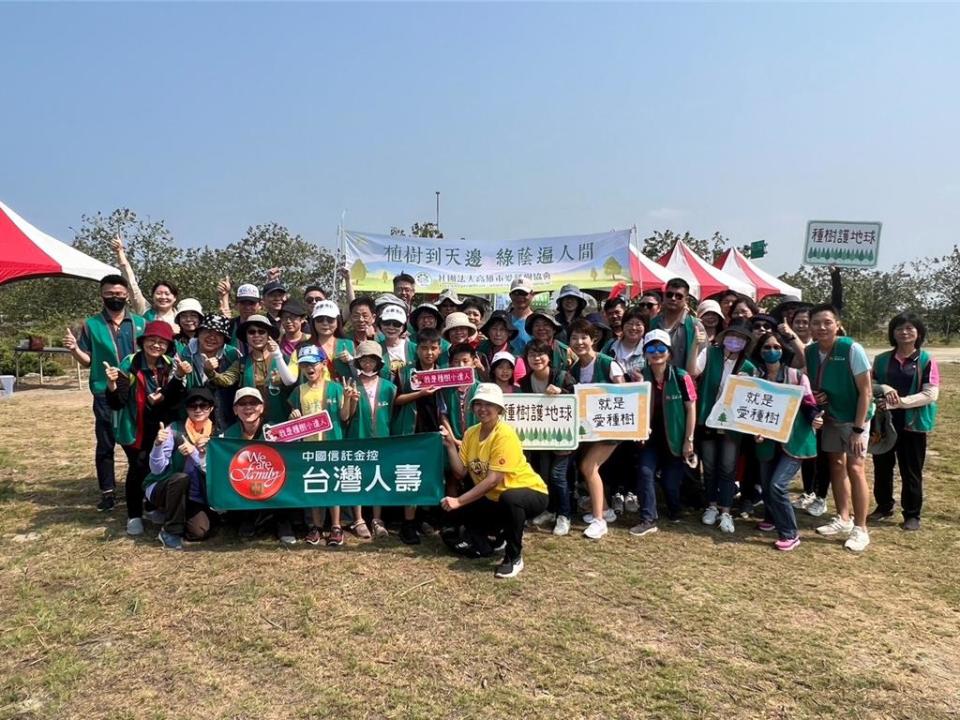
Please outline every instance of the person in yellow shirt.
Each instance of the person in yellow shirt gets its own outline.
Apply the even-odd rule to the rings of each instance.
[[[451,512],[467,506],[466,522],[476,555],[484,557],[494,553],[487,536],[502,537],[505,544],[505,556],[494,572],[497,578],[515,577],[523,570],[522,537],[526,520],[537,516],[546,509],[548,501],[548,487],[525,459],[521,443],[514,429],[502,420],[504,401],[501,389],[493,383],[482,383],[478,387],[472,401],[472,409],[479,422],[466,430],[459,450],[452,435],[440,429],[449,458],[451,470],[458,480],[468,477],[474,486],[458,496],[445,496],[441,503],[444,510]]]

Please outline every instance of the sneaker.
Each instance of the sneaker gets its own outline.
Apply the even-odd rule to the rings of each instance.
[[[757,529],[762,532],[773,532],[776,528],[773,522],[766,521],[762,521],[757,525]]]
[[[850,532],[850,534],[844,545],[845,548],[854,552],[863,552],[870,543],[869,535],[866,529],[855,525]]]
[[[404,521],[401,525],[399,536],[401,541],[406,544],[411,545],[420,544],[421,541],[414,521]]]
[[[373,519],[372,524],[374,538],[381,539],[389,537],[389,533],[383,521],[379,519]]]
[[[344,545],[344,534],[342,528],[339,526],[332,526],[326,540],[326,545],[329,547],[338,547]]]
[[[603,511],[602,519],[606,522],[614,522],[617,518],[617,514],[611,507]],[[588,525],[594,522],[594,517],[592,513],[588,513],[583,516],[583,521]]]
[[[627,513],[635,513],[639,512],[639,502],[637,496],[631,492],[626,495],[624,502],[624,508]]]
[[[155,509],[146,512],[145,515],[146,519],[152,524],[156,526],[162,526],[165,521],[165,512]]]
[[[894,513],[892,508],[889,509],[878,507],[868,515],[868,520],[874,522],[891,519]]]
[[[508,560],[504,558],[503,562],[497,567],[494,574],[496,578],[503,579],[515,577],[522,571],[524,566],[522,557],[519,557],[514,560]]]
[[[131,518],[127,520],[126,533],[131,536],[142,536],[144,533],[144,526],[141,518]]]
[[[570,533],[571,525],[571,519],[562,515],[558,515],[556,521],[553,531],[553,535],[558,536],[565,536]]]
[[[612,496],[611,501],[611,508],[618,514],[622,514],[624,510],[625,499],[622,493],[617,492]]]
[[[419,533],[425,536],[429,536],[438,535],[439,531],[433,527],[430,523],[426,521],[422,521],[419,525]]]
[[[841,534],[847,535],[851,533],[854,527],[853,518],[844,521],[838,516],[834,516],[830,523],[817,527],[816,532],[821,535],[826,536],[833,536]]]
[[[792,503],[793,508],[799,510],[806,510],[816,499],[815,493],[802,493]]]
[[[920,519],[916,517],[912,517],[907,519],[906,517],[901,527],[905,531],[918,531],[920,528]]]
[[[179,550],[183,550],[183,542],[181,537],[167,532],[163,530],[158,533],[158,538],[164,548],[164,549]]]
[[[815,499],[810,503],[806,509],[806,512],[813,517],[820,517],[827,511],[827,503],[825,498],[815,497]]]
[[[650,521],[644,521],[628,530],[631,535],[640,537],[645,535],[657,532],[658,528],[654,522]]]
[[[97,510],[103,512],[108,512],[114,510],[116,503],[115,494],[111,492],[109,493],[103,493],[101,498],[96,507]]]
[[[535,527],[540,527],[556,520],[556,514],[548,511],[544,511],[533,518],[532,523]]]
[[[290,522],[281,520],[277,522],[277,536],[280,543],[287,546],[296,544],[296,539]]]
[[[583,535],[587,538],[597,540],[606,535],[608,530],[607,525],[607,521],[602,519],[598,519],[590,522],[587,528],[583,531]]]
[[[729,512],[725,512],[720,515],[719,529],[720,527],[721,532],[728,533],[734,533],[735,529],[733,517]]]
[[[715,525],[719,517],[719,511],[717,507],[710,505],[704,512],[701,518],[702,524],[710,526]]]
[[[774,544],[776,550],[785,552],[794,550],[800,543],[799,537],[795,537],[793,538],[777,540]]]
[[[314,546],[320,545],[320,544],[323,539],[321,529],[315,526],[311,526],[308,531],[305,537],[305,542]]]
[[[583,495],[579,495],[577,499],[577,504],[578,508],[581,512],[589,510],[592,506],[592,502],[588,494]]]
[[[744,520],[749,519],[753,517],[754,509],[755,506],[753,502],[748,500],[746,500],[741,503],[739,510],[739,517]]]

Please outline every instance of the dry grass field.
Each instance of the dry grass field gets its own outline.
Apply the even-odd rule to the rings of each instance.
[[[940,426],[932,440],[923,531],[907,535],[892,522],[873,528],[870,550],[858,557],[813,533],[814,519],[801,518],[802,546],[791,554],[776,554],[752,522],[740,521],[732,538],[701,527],[694,515],[641,540],[628,536],[624,520],[600,543],[533,532],[528,537],[525,572],[515,581],[494,581],[491,564],[452,558],[435,539],[411,550],[394,539],[380,546],[351,539],[339,551],[300,544],[288,551],[267,538],[243,545],[229,532],[181,553],[165,552],[151,535],[136,541],[124,536],[124,513],[98,514],[89,394],[72,390],[29,390],[0,403],[0,718],[462,718],[960,718],[960,537],[955,519],[960,506],[958,365],[945,366]]]

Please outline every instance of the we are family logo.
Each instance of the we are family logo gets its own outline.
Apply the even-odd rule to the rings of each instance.
[[[239,495],[249,500],[262,501],[272,498],[281,490],[286,479],[286,467],[281,455],[274,449],[265,445],[250,445],[237,452],[231,460],[229,468],[229,478],[232,487]]]

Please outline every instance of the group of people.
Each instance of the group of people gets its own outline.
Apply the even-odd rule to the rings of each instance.
[[[115,246],[123,275],[108,275],[99,283],[103,311],[87,319],[77,335],[68,329],[63,343],[89,372],[96,432],[96,468],[102,512],[115,507],[114,448],[119,443],[127,458],[125,498],[129,535],[144,534],[144,516],[160,526],[159,539],[167,549],[204,539],[225,522],[247,539],[269,525],[282,543],[342,545],[347,531],[362,539],[385,538],[393,525],[403,543],[418,544],[423,534],[437,533],[454,552],[479,559],[504,551],[495,576],[512,578],[523,569],[523,529],[532,525],[566,536],[580,509],[586,538],[599,540],[621,513],[637,516],[629,534],[642,537],[659,529],[658,481],[668,520],[677,521],[685,509],[696,508],[703,524],[734,534],[736,521],[759,513],[757,529],[776,534],[775,549],[788,552],[800,544],[796,512],[824,515],[831,486],[837,515],[816,532],[844,539],[846,549],[862,552],[870,542],[867,523],[893,517],[895,465],[901,470],[903,529],[919,529],[926,437],[935,425],[939,376],[936,363],[923,348],[926,330],[920,317],[900,313],[889,322],[890,350],[869,361],[862,347],[843,333],[838,291],[830,304],[810,304],[786,297],[765,313],[749,298],[728,291],[693,306],[688,284],[679,277],[634,299],[610,296],[600,303],[570,284],[557,292],[555,311],[533,310],[534,285],[523,276],[511,282],[508,310],[493,310],[487,300],[445,290],[434,300],[415,304],[416,280],[405,272],[394,277],[394,292],[374,297],[356,295],[346,270],[346,312],[317,284],[295,294],[274,273],[265,285],[219,283],[219,307],[211,313],[169,281],[154,282],[147,302],[117,240]],[[440,432],[447,459],[433,480],[444,484],[444,498],[437,508],[336,507],[220,514],[206,503],[206,447],[212,437],[264,440],[264,426],[327,410],[333,427],[306,440],[362,439]],[[651,386],[651,436],[644,442],[583,442],[575,452],[526,451],[504,416],[504,396],[512,393],[571,394],[578,383],[648,382]],[[731,374],[800,386],[804,398],[787,441],[780,443],[707,427],[706,420]],[[874,412],[887,413],[883,446],[874,458],[876,509],[870,514],[865,462]],[[453,388],[420,387],[413,374],[446,367],[472,368],[474,382]],[[802,472],[803,493],[793,499],[788,486]]]

